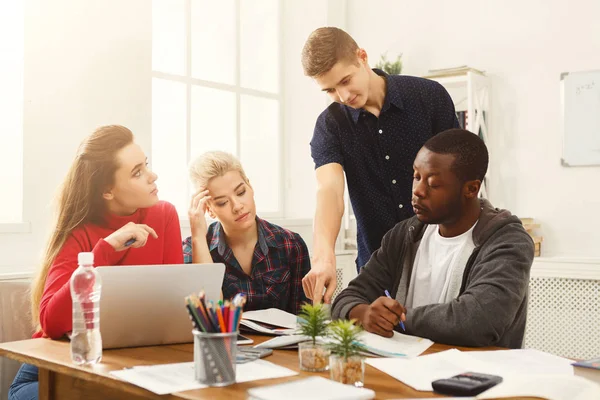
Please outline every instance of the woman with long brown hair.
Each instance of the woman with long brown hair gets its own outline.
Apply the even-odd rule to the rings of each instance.
[[[157,176],[148,168],[147,159],[140,146],[135,143],[132,132],[127,128],[117,125],[101,127],[83,141],[60,190],[58,198],[58,213],[55,227],[51,233],[42,263],[34,278],[31,289],[31,316],[36,332],[33,337],[60,338],[72,330],[72,303],[69,280],[78,265],[77,258],[79,252],[94,252],[94,266],[161,264],[182,264],[181,234],[178,216],[173,205],[158,199],[156,182]],[[9,390],[9,400],[38,399],[38,372],[36,367],[24,363]],[[133,245],[125,245],[133,239]]]

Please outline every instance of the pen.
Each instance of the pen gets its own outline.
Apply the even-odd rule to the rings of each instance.
[[[405,327],[402,320],[401,321],[400,319],[399,324],[404,332],[405,331],[406,331]],[[389,293],[387,289],[383,292],[385,292],[385,294],[388,298],[392,298]]]

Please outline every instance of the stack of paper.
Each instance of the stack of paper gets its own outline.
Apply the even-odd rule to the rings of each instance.
[[[307,399],[316,400],[367,400],[375,398],[375,392],[369,389],[359,388],[332,381],[322,377],[313,377],[305,379],[299,380],[289,383],[249,389],[248,392],[250,399],[261,400],[278,400],[282,399],[291,400],[303,400]]]
[[[430,69],[429,74],[424,77],[435,77],[452,76],[464,74],[470,71],[475,72],[480,74],[484,74],[484,71],[481,71],[474,68],[468,67],[466,64],[461,66],[454,67],[439,69]]]
[[[258,333],[262,333],[272,335],[288,335],[296,332],[297,324],[297,316],[282,310],[274,308],[269,309],[252,311],[247,311],[242,314],[242,319],[240,322],[241,327],[245,327],[248,330]]]
[[[185,363],[169,364],[149,366],[140,366],[122,370],[112,371],[109,373],[123,380],[146,389],[160,395],[190,390],[206,388],[207,386],[199,383],[195,380],[193,362]],[[298,373],[264,360],[257,360],[248,363],[236,365],[236,382],[244,382],[258,380],[292,376]]]

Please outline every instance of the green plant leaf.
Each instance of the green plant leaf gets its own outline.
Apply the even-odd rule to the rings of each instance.
[[[326,321],[328,316],[324,304],[320,303],[312,305],[308,303],[304,303],[298,316],[301,334],[312,338],[313,345],[315,344],[317,336],[324,336],[327,331],[327,326]]]
[[[331,340],[327,347],[330,349],[331,353],[343,357],[346,361],[349,357],[360,354],[364,344],[359,339],[359,335],[362,331],[362,328],[354,323],[354,320],[337,320],[330,323],[328,327],[328,335]]]

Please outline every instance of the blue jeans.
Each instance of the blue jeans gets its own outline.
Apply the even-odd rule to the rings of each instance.
[[[10,400],[37,400],[39,391],[38,388],[38,368],[35,366],[27,364],[23,364],[17,373],[14,380],[9,389],[8,398]]]

